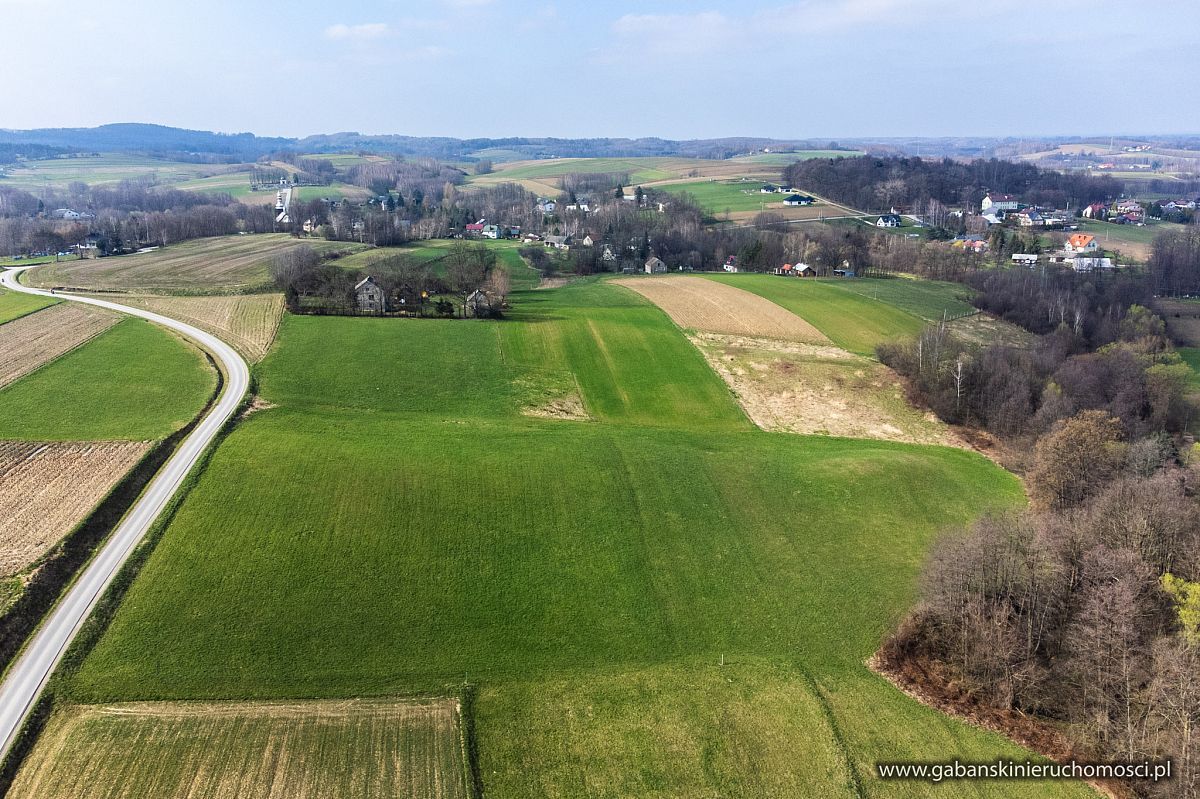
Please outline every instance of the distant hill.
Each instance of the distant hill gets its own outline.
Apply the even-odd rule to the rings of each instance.
[[[466,139],[393,135],[366,135],[351,131],[300,138],[262,137],[249,133],[226,134],[139,123],[119,123],[90,128],[54,128],[27,130],[0,130],[0,146],[19,151],[22,146],[31,148],[28,157],[45,157],[35,147],[49,147],[78,152],[147,152],[185,160],[189,157],[214,156],[221,160],[250,160],[281,151],[308,153],[334,153],[363,151],[412,157],[429,157],[447,160],[473,160],[490,156],[488,151],[505,151],[511,158],[684,156],[689,157],[724,158],[764,149],[828,149],[828,141],[783,141],[766,138],[743,137],[681,141],[652,138],[631,139],[609,138],[579,139],[538,138]]]
[[[138,123],[119,123],[90,128],[56,128],[0,131],[0,154],[39,158],[63,152],[131,152],[146,153],[181,161],[251,161],[283,150],[304,153],[338,153],[369,152],[415,158],[427,157],[450,161],[503,160],[598,157],[689,157],[722,159],[758,151],[821,150],[865,151],[875,155],[915,155],[927,157],[977,158],[984,157],[1014,158],[1074,142],[1111,141],[1108,137],[1046,137],[1036,138],[958,137],[922,138],[885,137],[842,139],[840,143],[814,139],[783,140],[754,137],[736,137],[692,140],[605,138],[564,139],[527,137],[462,139],[449,137],[419,137],[393,134],[371,135],[352,132],[313,135],[301,138],[265,137],[249,133],[228,134]],[[1129,141],[1154,142],[1180,149],[1200,149],[1200,136],[1151,136]]]

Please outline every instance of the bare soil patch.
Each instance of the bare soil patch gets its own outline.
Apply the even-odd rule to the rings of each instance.
[[[17,574],[37,561],[84,518],[148,450],[149,444],[144,442],[41,443],[0,441],[0,561],[0,578]]]
[[[779,339],[814,344],[830,344],[829,339],[804,319],[762,297],[732,286],[695,276],[668,276],[670,277],[621,279],[612,281],[635,291],[660,307],[682,328],[704,332]]]
[[[56,711],[7,795],[16,799],[60,799],[83,796],[104,796],[110,799],[311,799],[346,796],[401,796],[416,799],[466,799],[468,794],[459,703],[452,698],[413,700],[278,702],[163,702],[69,707]]]
[[[224,296],[124,296],[119,301],[193,324],[222,338],[253,362],[261,360],[269,350],[275,338],[284,308],[284,295],[274,293]]]
[[[762,430],[896,441],[908,443],[965,446],[951,430],[930,413],[910,406],[901,380],[892,370],[878,363],[831,346],[818,346],[699,332],[690,338],[730,387],[749,417]]]
[[[61,303],[0,326],[0,389],[81,345],[118,322],[119,316],[100,309],[76,303]]]

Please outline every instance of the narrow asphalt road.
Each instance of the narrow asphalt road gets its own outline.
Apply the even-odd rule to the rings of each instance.
[[[204,349],[219,363],[226,379],[219,399],[157,474],[108,539],[38,629],[0,683],[0,760],[7,754],[26,718],[67,648],[116,574],[179,488],[208,445],[239,406],[249,386],[249,369],[243,358],[224,341],[193,326],[150,312],[104,300],[32,289],[19,283],[18,275],[32,266],[0,273],[0,285],[9,290],[88,304],[142,318],[184,334]]]

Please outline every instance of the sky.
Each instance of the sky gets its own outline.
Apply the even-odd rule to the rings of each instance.
[[[811,138],[1200,133],[1200,95],[1191,66],[1200,47],[1200,3],[1107,3],[1094,0],[1045,0],[1036,3],[966,0],[748,0],[737,2],[494,0],[356,0],[352,2],[217,0],[184,3],[159,0],[0,0],[0,128],[74,127],[116,122],[148,122],[205,130],[291,136],[344,131],[471,137],[521,136],[710,138],[728,136]]]

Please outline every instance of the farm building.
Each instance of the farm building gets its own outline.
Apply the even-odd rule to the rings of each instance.
[[[810,277],[815,276],[816,272],[811,266],[805,263],[798,263],[794,265],[786,262],[784,265],[774,270],[774,274],[783,276],[806,277]]]
[[[486,293],[481,290],[475,290],[465,299],[465,307],[467,315],[474,317],[487,316],[491,313],[492,307],[492,302],[490,297]]]
[[[485,225],[484,221],[480,220],[479,222],[466,224],[464,231],[467,236],[472,237],[482,236],[484,231]]]
[[[645,274],[654,274],[665,273],[667,270],[667,265],[660,259],[656,257],[652,257],[645,262],[644,268]]]
[[[1088,257],[1080,256],[1073,259],[1071,263],[1072,268],[1075,272],[1084,273],[1092,272],[1098,270],[1110,270],[1115,268],[1110,258],[1106,257]]]
[[[489,224],[483,227],[482,232],[482,237],[486,239],[496,240],[504,237],[500,226]]]
[[[884,228],[896,228],[901,226],[901,218],[895,214],[886,214],[879,217],[875,223],[877,227]]]
[[[357,308],[361,311],[371,313],[384,313],[387,309],[386,295],[381,286],[371,276],[367,276],[354,287]]]
[[[1018,265],[1033,267],[1038,263],[1039,257],[1037,254],[1025,254],[1020,253],[1011,255],[1011,260]]]
[[[735,273],[739,272],[738,265],[737,255],[729,255],[723,267],[723,271],[730,273]]]

